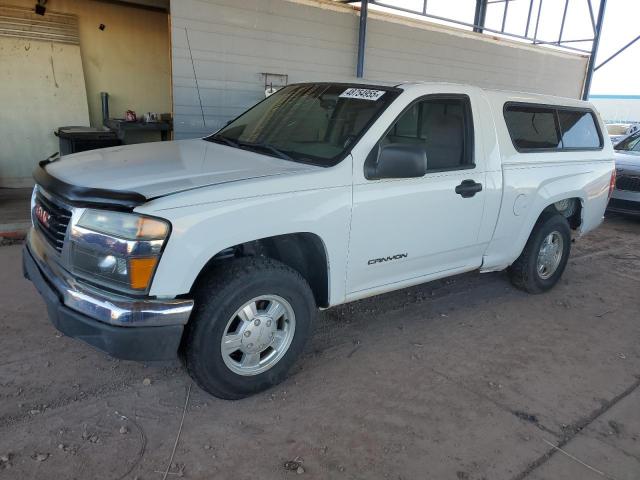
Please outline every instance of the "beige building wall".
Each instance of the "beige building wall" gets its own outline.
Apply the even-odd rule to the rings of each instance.
[[[77,15],[79,22],[80,46],[87,93],[91,126],[102,125],[100,91],[110,92],[110,111],[112,117],[123,117],[126,109],[132,109],[140,116],[149,111],[160,113],[172,112],[169,22],[168,14],[151,10],[91,0],[48,0],[47,10]],[[29,8],[33,8],[35,0],[3,0],[1,3]],[[104,31],[99,28],[100,24],[106,25]]]
[[[19,38],[0,37],[0,131],[2,135],[0,142],[0,187],[24,187],[32,185],[32,172],[38,163],[59,150],[59,143],[53,132],[57,125],[85,125],[89,123],[84,76],[81,61],[80,49],[78,45],[30,40]]]

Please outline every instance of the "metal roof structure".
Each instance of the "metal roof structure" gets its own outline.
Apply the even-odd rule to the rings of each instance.
[[[474,19],[472,23],[458,19],[434,14],[430,8],[429,0],[415,1],[413,5],[420,8],[407,8],[398,4],[388,3],[394,0],[362,0],[358,1],[344,0],[336,0],[342,3],[348,3],[360,7],[359,46],[358,51],[357,76],[362,77],[364,73],[365,50],[368,10],[370,5],[438,22],[452,25],[478,33],[485,33],[537,45],[561,49],[589,55],[589,61],[583,91],[583,99],[588,98],[593,72],[640,39],[640,35],[598,66],[594,65],[600,39],[606,6],[606,0],[600,0],[595,6],[593,0],[564,0],[561,18],[555,38],[540,38],[539,33],[541,18],[544,14],[544,0],[529,0],[527,16],[523,31],[514,31],[507,28],[507,20],[510,14],[509,7],[515,0],[475,0]],[[579,2],[587,5],[589,14],[583,20],[591,25],[592,34],[584,38],[567,38],[565,28],[568,11]],[[500,28],[487,27],[486,22],[488,8],[502,8]],[[581,48],[586,43],[590,48]]]

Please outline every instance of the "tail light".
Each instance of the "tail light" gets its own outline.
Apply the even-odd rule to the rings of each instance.
[[[614,168],[611,174],[610,182],[609,186],[608,199],[610,199],[612,195],[615,188],[616,182],[616,169]]]

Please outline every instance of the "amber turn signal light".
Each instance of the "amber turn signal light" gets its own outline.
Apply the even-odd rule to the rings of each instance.
[[[130,280],[131,288],[139,290],[147,289],[154,272],[157,262],[157,257],[149,257],[147,258],[133,258],[129,260],[130,276]]]

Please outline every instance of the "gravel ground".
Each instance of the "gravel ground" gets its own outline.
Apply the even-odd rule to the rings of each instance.
[[[179,364],[141,364],[114,360],[76,341],[59,335],[46,319],[45,307],[33,287],[21,277],[19,244],[0,247],[0,352],[0,479],[162,479],[168,467],[168,478],[210,479],[359,478],[479,480],[484,479],[596,479],[637,480],[640,476],[640,337],[640,221],[612,217],[597,231],[574,244],[571,261],[561,283],[547,295],[531,296],[514,289],[503,274],[469,274],[393,293],[323,312],[317,320],[315,336],[288,381],[268,392],[233,403],[210,397],[192,383]],[[182,428],[173,459],[169,464],[181,424]]]

